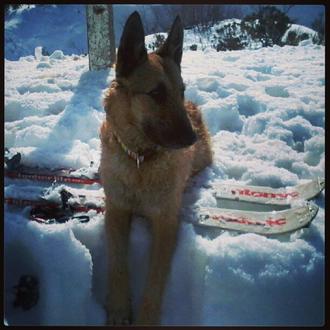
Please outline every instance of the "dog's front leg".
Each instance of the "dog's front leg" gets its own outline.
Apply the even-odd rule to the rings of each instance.
[[[130,324],[132,319],[131,310],[130,294],[129,285],[128,258],[127,259],[128,251],[129,235],[131,216],[129,211],[118,208],[107,198],[106,205],[106,209],[105,222],[107,234],[109,261],[110,271],[108,281],[107,310],[108,315],[107,324]]]
[[[172,257],[176,244],[178,227],[177,216],[168,214],[163,216],[152,219],[152,235],[153,239],[149,270],[143,298],[136,323],[140,325],[153,325],[159,323],[162,304],[162,297],[170,270]]]

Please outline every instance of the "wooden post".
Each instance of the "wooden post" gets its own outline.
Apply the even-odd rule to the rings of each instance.
[[[115,63],[115,39],[113,19],[113,5],[96,4],[98,5],[86,5],[87,28],[88,40],[89,68],[91,71],[109,68]]]

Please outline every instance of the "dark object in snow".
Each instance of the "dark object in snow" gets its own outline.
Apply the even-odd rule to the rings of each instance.
[[[30,275],[22,275],[19,280],[18,285],[14,286],[15,296],[15,300],[13,303],[13,307],[20,307],[24,310],[29,310],[36,305],[39,299],[39,283],[38,279],[34,276]]]
[[[194,44],[190,46],[190,50],[195,51],[197,51],[197,46],[198,45]]]
[[[43,206],[39,206],[31,209],[30,214],[30,219],[36,221],[40,223],[47,224],[64,223],[74,219],[78,219],[80,223],[84,223],[89,222],[89,216],[87,215],[74,215],[74,212],[66,210],[67,211],[63,211],[63,209],[51,207]]]
[[[15,170],[19,168],[21,161],[21,155],[20,153],[16,153],[14,156],[10,157],[11,158],[5,156],[5,161],[6,169],[9,170]],[[7,148],[6,150],[8,152],[9,152]]]
[[[79,220],[80,223],[84,223],[89,222],[89,216],[87,215],[75,215],[74,212],[68,211],[69,210],[63,211],[62,209],[44,206],[44,207],[40,206],[38,207],[32,208],[30,212],[30,219],[44,224],[49,224],[64,223],[75,219]]]
[[[89,216],[87,215],[73,215],[71,216],[65,216],[61,218],[56,219],[56,223],[64,223],[68,221],[75,220],[73,219],[79,220],[80,223],[85,223],[89,222]]]
[[[71,193],[64,189],[63,188],[60,192],[62,205],[62,209],[64,210],[69,208],[68,201],[72,196],[73,198],[73,195]]]
[[[61,201],[62,205],[51,204],[47,205],[40,205],[35,207],[31,209],[30,214],[30,219],[38,222],[47,224],[60,223],[64,223],[73,219],[78,219],[82,223],[89,222],[89,216],[85,215],[74,215],[75,211],[73,206],[68,203],[69,199],[74,195],[65,189],[60,190]],[[86,207],[78,207],[82,210],[79,211],[86,211]],[[47,193],[53,189],[49,189],[48,188]]]

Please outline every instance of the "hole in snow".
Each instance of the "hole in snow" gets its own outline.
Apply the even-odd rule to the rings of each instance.
[[[265,104],[259,102],[253,98],[247,95],[239,95],[238,94],[237,99],[238,110],[240,114],[245,116],[248,117],[264,111],[266,110],[266,108]]]
[[[274,86],[270,87],[265,87],[265,90],[267,94],[273,97],[280,97],[285,98],[289,97],[289,93],[288,92],[284,87],[280,86]]]
[[[220,87],[219,87],[216,92],[217,92],[218,96],[221,98],[225,98],[232,94],[233,93],[231,93],[225,89]]]
[[[273,66],[251,66],[246,68],[249,70],[251,70],[265,74],[271,74],[272,72]]]
[[[64,100],[59,100],[49,105],[48,110],[45,112],[48,114],[52,114],[56,115],[64,111],[65,107],[67,104],[68,103]]]
[[[253,81],[266,81],[272,79],[267,75],[265,75],[261,73],[252,73],[254,74],[249,74],[245,75],[246,78]]]
[[[22,95],[28,93],[57,93],[61,91],[61,89],[57,86],[52,84],[46,83],[38,83],[34,85],[22,85],[18,87],[17,86],[17,91]]]
[[[212,77],[204,77],[202,78],[197,79],[197,85],[199,89],[203,91],[210,92],[216,91],[217,87],[218,88],[219,85],[218,80]]]
[[[226,56],[222,59],[225,61],[230,62],[234,62],[238,60],[239,59],[241,58],[238,56]]]
[[[305,104],[309,104],[312,100],[310,97],[306,96],[305,96],[301,98],[301,101],[305,103]]]
[[[205,105],[203,109],[203,117],[212,136],[222,130],[241,132],[243,126],[243,122],[239,116],[239,112],[238,112],[236,107],[232,105],[222,106],[211,106]]]
[[[241,92],[245,91],[248,87],[246,85],[237,83],[231,83],[227,85],[226,88],[233,89],[234,89]]]

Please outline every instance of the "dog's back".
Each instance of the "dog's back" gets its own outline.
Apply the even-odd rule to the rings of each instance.
[[[128,282],[127,255],[128,233],[130,220],[133,214],[142,215],[151,221],[153,240],[150,268],[145,293],[138,317],[138,322],[145,324],[156,323],[159,318],[161,299],[170,265],[171,257],[175,247],[178,216],[183,191],[189,177],[209,165],[212,160],[209,135],[202,119],[199,109],[191,102],[184,103],[184,88],[180,71],[183,31],[180,21],[176,20],[164,45],[154,53],[147,55],[144,44],[144,31],[137,12],[129,18],[125,27],[118,52],[118,58],[116,70],[116,79],[112,84],[105,98],[106,119],[101,127],[100,135],[102,143],[102,151],[100,173],[106,197],[106,225],[109,237],[109,246],[111,269],[109,282],[108,315],[108,323],[121,323],[130,317]]]

